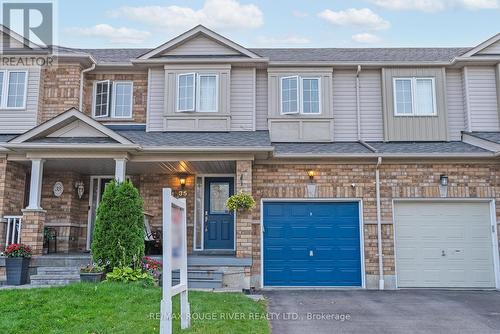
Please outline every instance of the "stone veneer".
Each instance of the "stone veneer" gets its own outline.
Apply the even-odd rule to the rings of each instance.
[[[260,202],[262,198],[306,198],[306,186],[310,181],[307,175],[307,170],[316,170],[316,175],[313,181],[317,188],[316,198],[354,198],[363,200],[365,268],[368,281],[378,274],[375,175],[375,164],[362,164],[322,163],[320,164],[255,164],[253,170],[253,194],[258,206],[253,211],[253,248],[252,285],[258,286],[260,277],[260,252],[261,248],[260,231]],[[387,163],[380,165],[381,195],[381,207],[383,235],[384,274],[394,281],[395,269],[393,230],[392,219],[392,200],[399,198],[440,198],[438,182],[440,175],[444,173],[449,176],[448,198],[496,198],[497,217],[500,217],[500,184],[499,165],[493,162],[457,163]]]

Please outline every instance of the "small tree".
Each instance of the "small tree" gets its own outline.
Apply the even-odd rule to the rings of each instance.
[[[126,266],[138,266],[144,255],[144,227],[143,202],[137,189],[128,181],[117,183],[113,181],[107,184],[100,203],[98,207],[93,235],[92,250],[92,255],[94,263],[100,263],[105,264],[108,269],[110,268]]]

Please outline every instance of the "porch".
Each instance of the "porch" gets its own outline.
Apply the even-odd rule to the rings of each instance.
[[[73,157],[56,157],[46,154],[44,158],[22,159],[8,162],[9,169],[16,172],[16,178],[6,187],[12,195],[9,210],[4,211],[4,218],[0,226],[0,241],[2,246],[17,242],[26,243],[32,247],[34,255],[31,266],[35,275],[37,267],[67,266],[72,267],[89,263],[93,229],[98,205],[107,182],[114,180],[130,180],[138,190],[144,201],[145,227],[152,235],[161,236],[162,217],[161,196],[163,187],[172,188],[176,197],[186,197],[188,210],[187,215],[188,248],[191,270],[208,270],[226,272],[233,270],[233,276],[243,273],[237,280],[249,281],[251,261],[251,218],[231,213],[224,208],[225,198],[238,191],[251,191],[251,160],[236,160],[230,157],[209,158],[200,156],[192,159],[170,159],[164,155],[161,162],[150,158],[117,156],[77,158]],[[44,250],[44,228],[48,228],[52,237]]]

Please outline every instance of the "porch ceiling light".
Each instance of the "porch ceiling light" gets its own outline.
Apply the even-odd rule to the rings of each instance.
[[[310,180],[312,181],[314,179],[315,175],[315,171],[313,170],[309,170],[307,173],[309,177]]]
[[[439,184],[444,187],[447,186],[448,186],[448,176],[444,174],[442,174],[440,175]]]

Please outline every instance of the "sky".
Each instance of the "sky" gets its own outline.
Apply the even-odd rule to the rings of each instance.
[[[70,47],[96,48],[135,47],[155,47],[200,23],[245,47],[452,47],[465,47],[474,46],[500,32],[500,0],[358,0],[352,1],[312,0],[308,1],[262,0],[189,0],[179,1],[157,0],[57,0],[57,18],[58,44]]]

